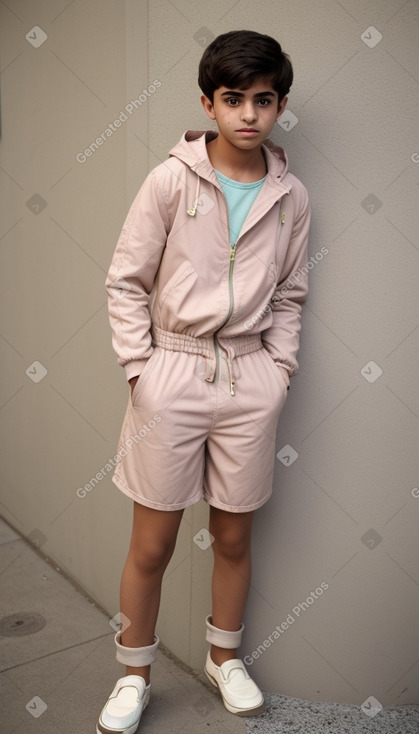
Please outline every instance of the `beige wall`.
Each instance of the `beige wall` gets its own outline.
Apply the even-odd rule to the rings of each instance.
[[[127,209],[148,170],[164,159],[184,130],[211,127],[199,106],[196,68],[205,44],[214,36],[235,28],[249,28],[277,36],[292,59],[297,77],[287,105],[299,121],[291,130],[276,128],[272,137],[287,149],[293,170],[309,188],[313,210],[310,256],[326,247],[329,253],[311,269],[311,287],[303,318],[299,373],[295,378],[278,429],[277,452],[289,444],[299,457],[288,466],[277,460],[273,498],[255,516],[252,587],[246,612],[242,655],[260,652],[250,669],[263,688],[299,698],[360,704],[372,694],[384,705],[419,702],[417,517],[419,512],[418,469],[418,419],[417,196],[419,154],[417,128],[419,72],[417,50],[419,11],[417,3],[392,0],[218,2],[131,2],[7,0],[0,4],[2,36],[0,187],[2,207],[0,231],[2,379],[0,387],[1,459],[1,514],[74,577],[112,615],[118,611],[118,585],[131,529],[131,503],[111,483],[110,472],[82,499],[75,494],[114,456],[129,391],[111,346],[103,280]],[[186,511],[176,552],[167,572],[158,631],[166,645],[193,668],[201,669],[206,649],[203,617],[210,612],[211,549],[201,550],[192,538],[207,523],[207,507],[202,503]],[[156,78],[162,86],[82,164],[75,158]],[[37,25],[49,36],[37,49],[24,36]]]

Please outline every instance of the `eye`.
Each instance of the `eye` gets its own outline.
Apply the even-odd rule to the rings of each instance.
[[[225,100],[229,106],[236,106],[236,104],[234,103],[238,103],[238,99],[236,98],[228,98]]]
[[[267,98],[260,98],[262,99],[258,100],[259,104],[263,107],[265,107],[271,104],[271,100]]]

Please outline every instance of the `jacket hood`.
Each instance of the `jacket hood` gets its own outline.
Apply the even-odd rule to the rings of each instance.
[[[187,130],[183,135],[179,142],[169,151],[169,157],[173,156],[182,161],[197,173],[207,178],[213,179],[214,174],[212,165],[209,159],[206,144],[218,136],[218,132],[212,130],[204,131],[197,131]],[[288,170],[288,161],[287,156],[283,148],[267,138],[262,145],[265,155],[267,164],[268,172],[267,176],[274,182],[282,182]]]

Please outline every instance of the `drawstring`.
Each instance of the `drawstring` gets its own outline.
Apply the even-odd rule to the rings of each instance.
[[[233,365],[230,353],[228,351],[227,358],[227,363],[229,371],[230,383],[230,392],[231,396],[235,396],[235,380],[233,368]]]
[[[235,396],[235,377],[234,373],[233,360],[235,353],[229,346],[222,346],[226,353],[226,359],[229,377],[229,381],[230,393],[231,396]]]
[[[195,197],[194,201],[194,205],[192,209],[188,209],[186,210],[188,215],[193,217],[196,213],[198,205],[200,186],[200,177],[201,176],[197,175],[197,184]]]

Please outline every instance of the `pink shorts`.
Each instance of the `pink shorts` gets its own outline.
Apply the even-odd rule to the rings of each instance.
[[[208,362],[202,355],[156,347],[143,370],[129,399],[118,446],[119,459],[112,479],[121,491],[140,504],[159,510],[180,510],[202,499],[215,507],[232,512],[245,512],[257,509],[267,501],[271,494],[275,458],[276,430],[279,416],[286,401],[289,382],[287,369],[277,366],[265,348],[233,358],[235,396],[231,394],[231,368],[223,348],[219,350],[219,365],[214,382],[208,382]]]

